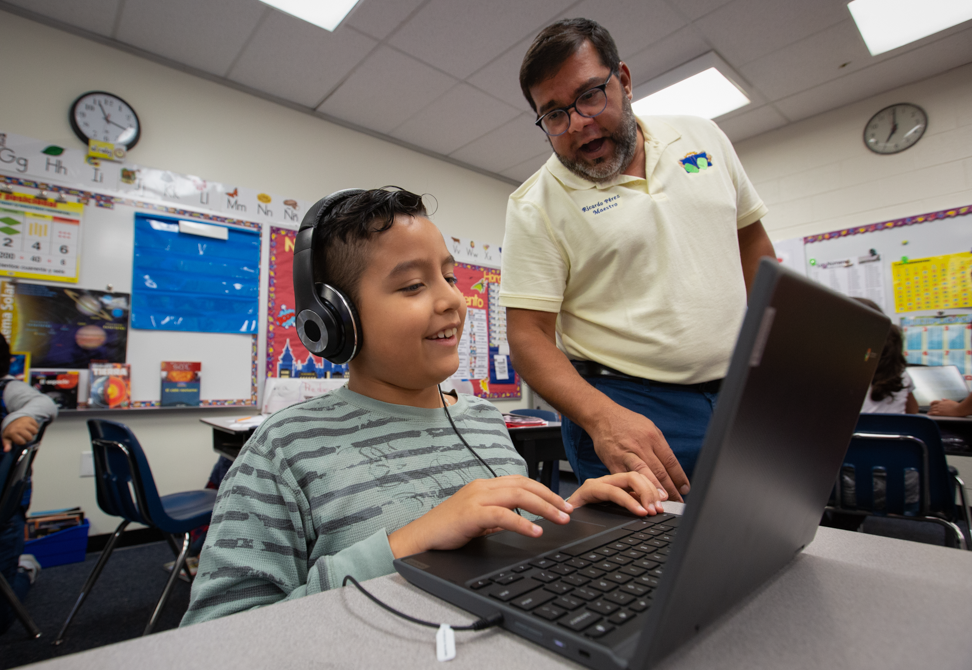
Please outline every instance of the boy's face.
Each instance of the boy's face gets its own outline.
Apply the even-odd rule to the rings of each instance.
[[[357,308],[362,323],[363,339],[361,351],[351,364],[353,385],[367,394],[385,400],[388,392],[427,390],[452,375],[459,368],[458,345],[466,312],[466,303],[455,283],[453,258],[446,248],[442,235],[433,223],[426,218],[398,216],[390,229],[379,234],[367,244],[368,262],[359,284]]]

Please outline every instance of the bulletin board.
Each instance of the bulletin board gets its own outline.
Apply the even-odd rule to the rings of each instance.
[[[134,245],[134,223],[136,213],[152,213],[181,219],[215,223],[260,231],[262,225],[253,222],[91,190],[75,188],[0,172],[0,189],[57,200],[82,204],[80,246],[76,257],[79,265],[77,282],[73,287],[33,278],[16,281],[67,289],[121,295],[131,294]],[[126,359],[131,366],[132,408],[153,408],[161,405],[161,362],[166,361],[189,361],[202,363],[201,402],[202,406],[252,406],[257,404],[257,335],[184,332],[128,328]],[[81,371],[79,397],[87,397],[87,371]],[[32,370],[42,370],[34,363]]]

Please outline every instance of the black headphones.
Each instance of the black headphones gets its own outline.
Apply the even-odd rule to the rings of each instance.
[[[310,353],[321,357],[335,364],[343,365],[352,359],[359,351],[362,340],[362,331],[359,316],[350,298],[332,286],[315,281],[313,254],[315,236],[319,226],[326,219],[337,204],[348,198],[366,192],[362,189],[346,189],[332,193],[314,204],[303,218],[296,237],[293,264],[293,279],[296,307],[296,328],[300,340]]]

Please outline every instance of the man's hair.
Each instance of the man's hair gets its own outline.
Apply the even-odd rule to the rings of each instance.
[[[5,337],[0,333],[0,378],[7,376],[9,374],[10,362],[10,350],[9,345]]]
[[[538,34],[526,53],[521,65],[519,78],[522,92],[534,111],[538,110],[529,89],[555,75],[565,61],[575,53],[586,41],[590,41],[597,53],[602,64],[613,72],[617,72],[620,61],[616,45],[609,32],[595,21],[582,18],[561,20],[545,28]]]
[[[428,216],[421,196],[397,187],[384,187],[379,189],[368,190],[340,201],[319,225],[315,234],[313,252],[315,276],[313,281],[331,285],[357,303],[359,283],[368,261],[366,246],[377,235],[391,228],[397,215],[412,216]]]

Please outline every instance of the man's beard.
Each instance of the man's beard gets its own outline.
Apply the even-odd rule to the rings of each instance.
[[[611,180],[628,167],[636,152],[637,138],[637,122],[632,109],[630,101],[626,96],[622,96],[622,112],[621,123],[617,130],[608,137],[613,143],[615,147],[614,156],[598,159],[602,162],[592,165],[580,160],[575,160],[556,154],[561,163],[569,170],[579,176],[596,183],[601,183]]]

